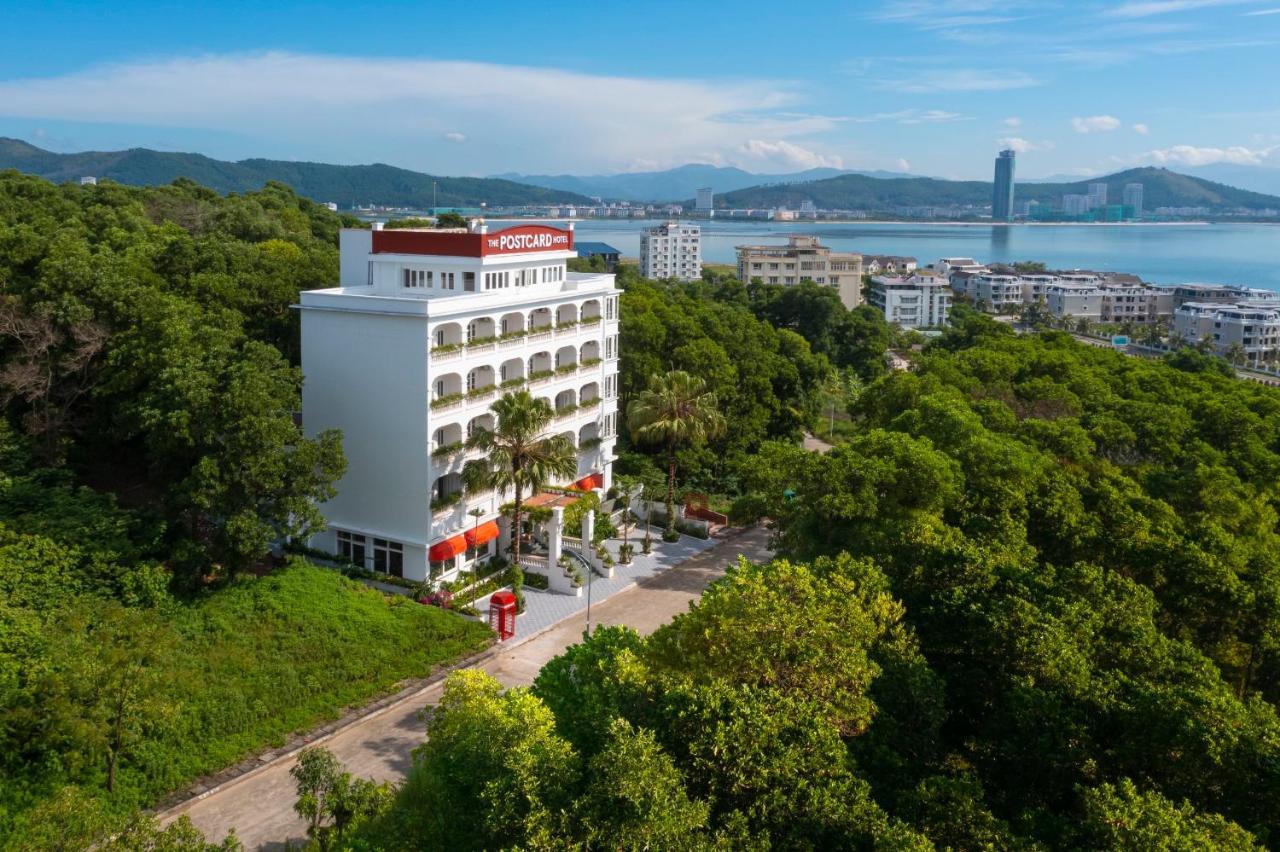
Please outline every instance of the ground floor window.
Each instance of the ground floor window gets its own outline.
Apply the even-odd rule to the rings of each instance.
[[[493,541],[487,541],[478,546],[473,545],[469,545],[466,551],[466,559],[468,562],[484,558],[491,554]]]
[[[447,560],[433,561],[430,562],[430,578],[434,579],[439,577],[443,574],[454,569],[455,565],[453,558]]]
[[[397,577],[403,577],[403,547],[402,543],[377,538],[373,538],[373,570]]]
[[[344,531],[337,531],[338,555],[362,568],[366,565],[366,538],[362,535],[352,533]]]

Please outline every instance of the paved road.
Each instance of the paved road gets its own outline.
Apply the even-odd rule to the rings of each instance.
[[[162,815],[165,822],[185,813],[211,839],[220,840],[232,826],[247,849],[282,850],[289,841],[299,843],[306,840],[304,825],[292,810],[296,795],[289,771],[295,761],[286,758],[198,800],[182,804]],[[755,528],[731,538],[669,570],[617,594],[592,608],[593,625],[628,625],[646,634],[680,613],[741,554],[754,561],[768,559],[768,530]],[[426,726],[417,716],[424,707],[437,703],[442,687],[437,683],[373,716],[358,721],[323,743],[357,776],[396,781],[403,779],[411,765],[411,750],[423,741]],[[532,639],[488,658],[480,667],[508,686],[528,685],[535,678],[543,664],[580,639],[585,626],[585,613],[580,612]]]

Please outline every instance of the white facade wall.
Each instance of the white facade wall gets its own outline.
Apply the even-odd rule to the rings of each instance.
[[[940,327],[947,325],[952,297],[949,287],[936,277],[914,276],[910,278],[875,276],[872,280],[867,303],[882,311],[887,321],[906,329]]]
[[[1102,292],[1099,288],[1081,284],[1059,284],[1047,288],[1046,299],[1047,308],[1052,315],[1061,318],[1084,319],[1096,322],[1100,320],[1102,312]]]

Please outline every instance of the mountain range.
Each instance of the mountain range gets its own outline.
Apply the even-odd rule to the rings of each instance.
[[[433,206],[433,197],[439,206],[473,207],[485,203],[492,205],[588,203],[590,199],[578,194],[499,179],[433,176],[383,164],[351,166],[259,159],[228,162],[193,153],[164,152],[141,148],[110,152],[54,153],[13,138],[0,137],[0,169],[12,168],[57,182],[78,180],[81,176],[92,176],[132,185],[161,185],[183,176],[222,193],[256,190],[272,179],[289,185],[300,194],[320,202],[333,202],[344,208],[369,204],[423,208]]]
[[[274,179],[317,201],[337,203],[342,208],[368,204],[416,208],[443,206],[587,204],[593,195],[610,200],[690,201],[699,187],[712,186],[717,207],[798,208],[803,201],[813,201],[819,208],[889,211],[898,206],[990,205],[991,183],[984,181],[955,181],[885,172],[855,172],[821,168],[789,174],[754,174],[737,168],[692,164],[666,171],[583,177],[506,174],[487,178],[434,176],[383,164],[353,166],[260,159],[228,162],[193,153],[164,152],[141,148],[112,152],[54,153],[13,138],[0,137],[0,169],[13,168],[61,183],[89,175],[134,185],[158,185],[185,177],[223,193],[251,191]],[[1059,205],[1063,194],[1087,194],[1089,183],[1107,182],[1109,199],[1118,203],[1125,183],[1142,182],[1146,210],[1167,206],[1262,209],[1280,207],[1280,198],[1161,168],[1137,168],[1101,178],[1060,182],[1019,182],[1016,199]],[[1243,168],[1223,165],[1202,167],[1209,174],[1236,175]],[[1252,172],[1280,172],[1276,169],[1252,168]]]
[[[879,178],[901,178],[904,174],[884,171],[849,171],[833,168],[815,168],[788,174],[757,174],[733,167],[720,167],[703,164],[689,164],[663,171],[637,172],[595,176],[555,175],[529,175],[517,173],[498,174],[492,177],[611,200],[641,201],[652,202],[694,197],[698,188],[709,187],[717,194],[768,184],[786,184],[824,179],[846,174],[858,174]]]
[[[804,201],[811,201],[820,209],[857,209],[873,211],[888,211],[899,206],[991,205],[992,184],[984,181],[953,181],[922,177],[879,179],[856,174],[844,174],[826,179],[783,185],[749,187],[719,196],[714,201],[718,208],[799,208]],[[1090,183],[1107,183],[1109,202],[1120,203],[1124,185],[1136,182],[1144,185],[1144,209],[1149,211],[1159,207],[1206,207],[1212,209],[1280,209],[1280,197],[1248,191],[1201,178],[1173,172],[1163,168],[1145,167],[1131,169],[1107,176],[1065,183],[1017,183],[1015,199],[1059,206],[1064,194],[1088,194]]]

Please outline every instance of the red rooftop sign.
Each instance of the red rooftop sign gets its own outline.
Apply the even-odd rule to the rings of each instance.
[[[486,234],[438,232],[423,230],[382,230],[373,232],[373,252],[472,257],[482,257],[510,254],[568,251],[573,251],[573,232],[542,225],[524,225]]]

